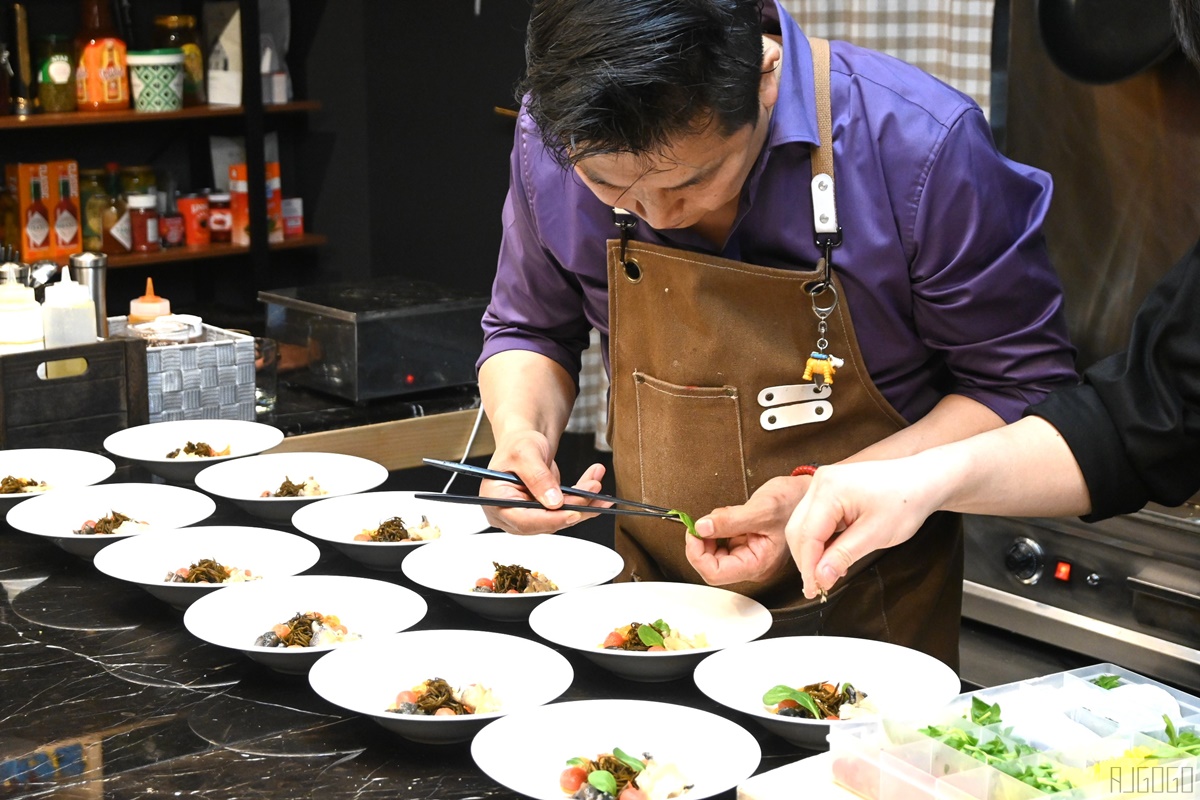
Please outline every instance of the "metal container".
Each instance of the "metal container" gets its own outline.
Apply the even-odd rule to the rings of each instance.
[[[482,349],[481,319],[489,297],[465,293],[428,282],[383,278],[366,282],[320,285],[258,292],[258,299],[267,305],[267,336],[280,342],[283,355],[278,380],[323,391],[356,402],[411,394],[476,383],[475,363]]]
[[[69,256],[69,269],[74,280],[88,287],[95,306],[97,333],[101,338],[108,338],[109,330],[106,306],[106,289],[107,255],[93,252],[84,252]]]

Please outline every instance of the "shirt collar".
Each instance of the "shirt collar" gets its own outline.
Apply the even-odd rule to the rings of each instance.
[[[781,0],[774,0],[782,31],[783,45],[779,97],[773,111],[767,149],[790,143],[818,144],[819,139],[815,103],[815,84],[811,48],[808,40],[798,25],[782,6]]]

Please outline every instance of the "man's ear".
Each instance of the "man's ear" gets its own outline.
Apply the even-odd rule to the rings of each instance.
[[[782,48],[772,37],[766,36],[764,40],[764,46],[762,72],[760,79],[760,103],[766,108],[772,108],[777,103],[779,94],[779,86],[783,57]]]

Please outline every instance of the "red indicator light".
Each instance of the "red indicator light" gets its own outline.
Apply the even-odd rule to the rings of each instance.
[[[414,384],[416,380],[414,375],[408,374],[405,378],[405,382],[408,386]]]
[[[1069,562],[1059,561],[1056,565],[1054,572],[1054,577],[1061,581],[1067,581],[1070,579],[1071,569],[1071,565]]]

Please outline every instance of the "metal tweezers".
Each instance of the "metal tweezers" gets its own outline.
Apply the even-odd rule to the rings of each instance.
[[[436,493],[419,493],[414,496],[421,499],[443,502],[506,508],[531,508],[549,510],[577,511],[591,513],[653,517],[682,522],[676,512],[665,508],[565,486],[559,486],[563,494],[633,507],[620,509],[615,506],[586,506],[565,504],[556,509],[548,509],[538,501]],[[423,462],[430,466],[457,473],[485,479],[505,481],[524,487],[524,482],[516,475],[461,463],[425,458]]]

